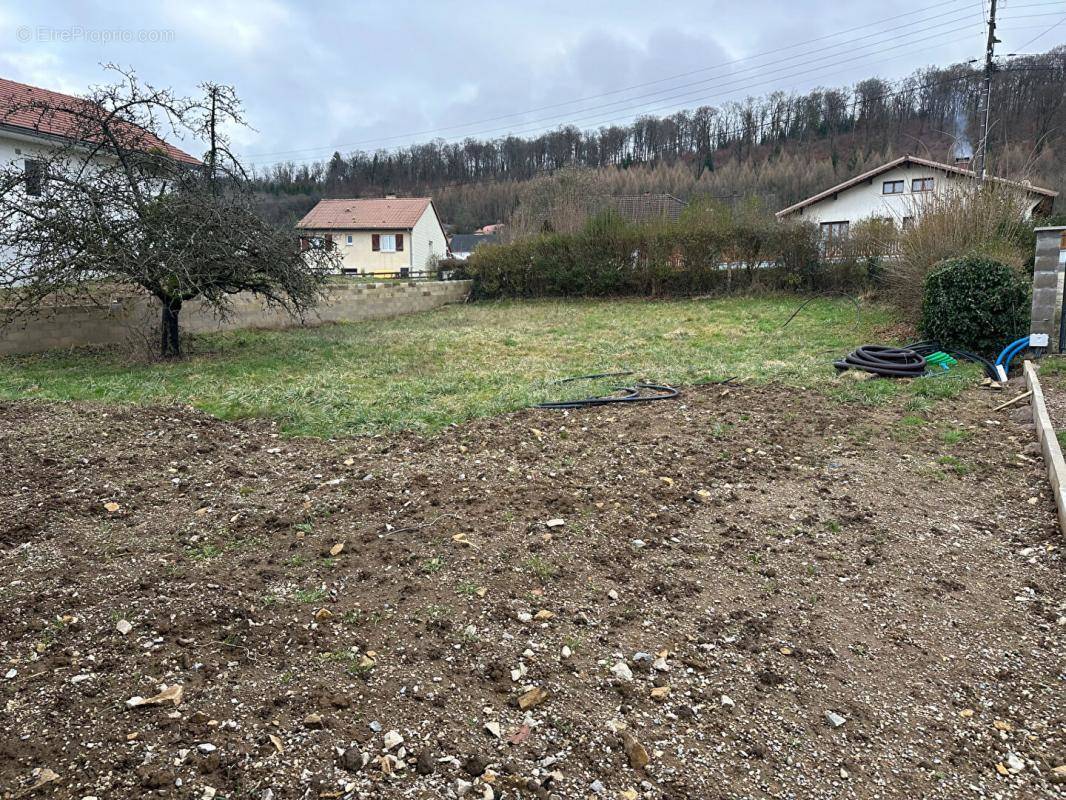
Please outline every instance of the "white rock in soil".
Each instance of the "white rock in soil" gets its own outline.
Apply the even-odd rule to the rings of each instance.
[[[612,589],[607,594],[608,598],[613,601],[617,601],[619,599],[619,595],[616,590]]]
[[[727,709],[731,709],[735,707],[735,702],[729,695],[722,694],[720,698],[720,706]]]
[[[529,612],[518,612],[517,618],[520,622],[524,623],[528,623],[532,621],[533,615]]]
[[[502,738],[502,731],[499,722],[493,721],[489,721],[484,725],[484,729],[495,738]]]
[[[466,796],[470,791],[473,785],[471,782],[460,779],[459,778],[457,781],[456,794],[460,797]]]
[[[645,548],[646,544],[643,540],[639,539],[632,539],[631,542],[631,546],[635,549],[640,549]]]
[[[380,722],[375,720],[370,722],[368,726],[372,731],[376,733],[382,731],[382,726]]]
[[[589,787],[592,792],[598,795],[605,795],[606,789],[600,780],[595,780]]]
[[[831,727],[837,728],[845,724],[846,718],[832,711],[826,711],[825,716],[826,720]]]
[[[664,657],[659,657],[653,662],[652,667],[656,670],[662,672],[669,672],[671,669]]]
[[[389,751],[402,744],[404,740],[401,734],[396,730],[391,730],[384,735],[384,747],[385,751]]]
[[[625,681],[633,681],[633,675],[629,666],[623,661],[619,661],[611,667],[611,671],[618,679]]]
[[[116,630],[124,636],[129,634],[133,630],[133,626],[127,619],[120,619],[116,625]]]
[[[561,655],[562,659],[569,659],[572,655],[572,649],[568,646],[564,645],[561,650]]]
[[[1007,757],[1007,768],[1013,773],[1018,773],[1022,771],[1026,768],[1025,762],[1017,755],[1013,753],[1009,753]]]
[[[208,742],[197,744],[197,748],[201,753],[208,754],[216,751],[217,747],[213,744]]]
[[[5,673],[5,679],[12,679],[16,677],[18,673],[16,669],[12,668]]]
[[[549,520],[545,523],[546,527],[550,528],[554,528],[559,527],[565,525],[565,521],[560,518],[554,518]]]

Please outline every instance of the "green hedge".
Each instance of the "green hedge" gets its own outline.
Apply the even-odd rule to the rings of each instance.
[[[872,268],[868,262],[842,261],[829,264],[820,263],[817,227],[807,224],[784,224],[772,219],[739,219],[719,214],[713,219],[697,216],[674,222],[640,226],[627,225],[610,216],[593,218],[576,234],[545,233],[508,244],[482,246],[464,263],[463,272],[474,281],[474,295],[481,298],[567,296],[680,296],[766,289],[819,290],[856,287],[869,282]]]
[[[969,350],[992,358],[1008,343],[1026,334],[1029,330],[1030,314],[1029,283],[1005,264],[979,256],[969,256],[944,262],[925,278],[920,330],[923,336],[940,341],[945,347]]]

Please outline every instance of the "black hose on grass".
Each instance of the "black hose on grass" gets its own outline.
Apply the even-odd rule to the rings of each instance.
[[[982,356],[964,350],[944,348],[938,340],[928,340],[905,345],[905,347],[925,356],[939,351],[944,352],[958,359],[972,362],[981,366],[990,379],[998,381],[999,377],[992,361]]]
[[[571,400],[545,402],[537,404],[533,407],[541,409],[574,409],[620,403],[634,403],[649,402],[674,398],[680,395],[680,391],[670,386],[641,382],[629,386],[615,387],[614,391],[625,393],[621,395],[595,396]],[[557,384],[634,374],[629,371],[622,372],[575,376],[558,380],[553,383]]]
[[[857,369],[884,377],[920,377],[926,373],[926,360],[923,356],[911,349],[877,345],[862,345],[843,359],[833,363],[838,370]]]

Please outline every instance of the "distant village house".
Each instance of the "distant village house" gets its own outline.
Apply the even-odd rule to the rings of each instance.
[[[847,239],[852,225],[863,220],[882,219],[905,228],[910,226],[921,213],[924,199],[947,193],[977,179],[966,159],[952,165],[906,155],[850,179],[777,212],[778,219],[804,219],[820,226],[823,241],[829,243]],[[1057,192],[1021,182],[997,178],[988,179],[1017,188],[1025,197],[1025,217],[1050,214]]]
[[[444,258],[447,252],[447,237],[431,199],[386,197],[370,199],[330,199],[321,201],[296,224],[301,236],[301,246],[306,249],[312,239],[323,241],[337,249],[340,255],[340,271],[345,274],[404,277],[432,270],[439,259]]]
[[[464,261],[468,259],[476,249],[487,244],[495,244],[500,242],[500,236],[495,233],[477,233],[473,234],[457,234],[452,237],[449,243],[451,257],[457,260]]]

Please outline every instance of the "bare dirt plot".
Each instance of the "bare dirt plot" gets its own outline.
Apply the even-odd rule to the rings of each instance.
[[[973,390],[915,416],[898,399],[874,408],[830,402],[821,393],[767,386],[689,389],[681,401],[562,414],[527,411],[454,427],[435,437],[387,436],[333,442],[279,438],[267,423],[224,423],[188,409],[11,403],[0,406],[0,592],[0,791],[7,798],[38,782],[41,796],[62,797],[231,797],[790,797],[1058,797],[1051,771],[1066,762],[1062,683],[1063,567],[1053,508],[1030,430],[991,409],[1003,397]],[[170,700],[128,707],[167,689]]]

